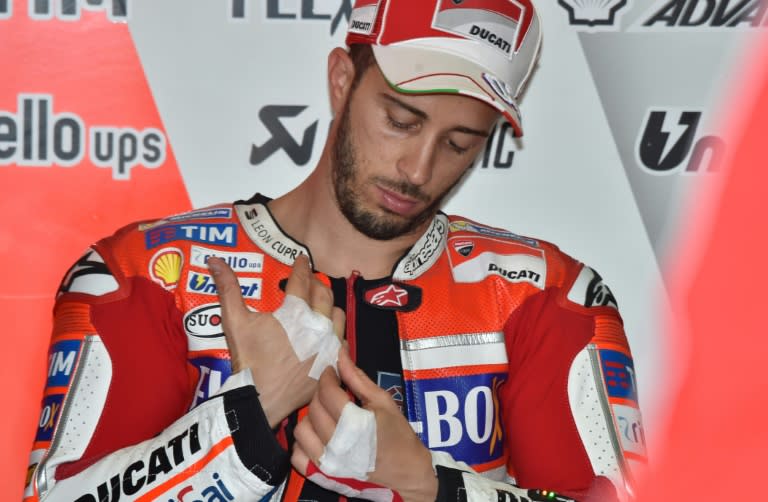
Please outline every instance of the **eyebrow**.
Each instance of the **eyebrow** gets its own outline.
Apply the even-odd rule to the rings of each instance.
[[[379,95],[386,100],[396,105],[425,120],[429,118],[428,114],[421,110],[409,104],[408,104],[397,98],[383,92]],[[479,136],[483,138],[487,138],[491,135],[487,132],[463,126],[456,126],[451,130],[458,132]]]

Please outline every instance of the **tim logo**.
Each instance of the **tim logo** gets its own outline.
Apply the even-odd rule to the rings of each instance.
[[[617,14],[622,8],[626,6],[627,0],[558,0],[558,4],[568,12],[569,24],[574,26],[583,27],[588,31],[616,31]]]
[[[271,135],[271,138],[261,145],[252,144],[250,159],[250,165],[259,165],[279,150],[283,150],[295,164],[302,166],[307,164],[311,158],[319,120],[316,120],[304,130],[301,142],[298,142],[282,123],[282,118],[298,117],[308,106],[273,105],[269,105],[262,108],[259,114],[259,118]]]
[[[76,363],[81,342],[78,340],[64,340],[53,345],[49,359],[47,384],[47,387],[56,387],[68,385]]]
[[[725,143],[720,137],[712,135],[700,136],[698,132],[703,112],[674,108],[649,109],[639,136],[636,152],[638,164],[649,173],[657,175],[680,173],[692,174],[717,171],[721,166],[725,149]]]

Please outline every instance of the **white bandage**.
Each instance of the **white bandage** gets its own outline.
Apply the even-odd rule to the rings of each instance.
[[[332,436],[319,460],[319,467],[322,472],[330,476],[363,480],[367,480],[367,474],[375,470],[375,463],[377,446],[376,437],[376,422],[374,413],[359,407],[350,401],[345,406]]]
[[[273,314],[283,327],[292,346],[300,361],[304,361],[316,354],[317,356],[309,372],[309,376],[317,380],[322,372],[326,367],[331,366],[336,370],[338,354],[341,344],[334,332],[333,325],[330,319],[317,312],[313,311],[304,300],[293,295],[286,295],[283,303]]]

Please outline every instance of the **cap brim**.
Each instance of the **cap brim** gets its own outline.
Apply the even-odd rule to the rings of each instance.
[[[409,94],[417,94],[454,93],[474,98],[484,102],[497,109],[512,126],[515,136],[522,136],[522,129],[520,113],[513,97],[501,87],[494,88],[490,82],[500,82],[497,76],[489,72],[487,68],[479,65],[459,55],[430,48],[390,45],[386,46],[372,45],[373,51],[377,62],[383,74],[389,83],[396,91]]]

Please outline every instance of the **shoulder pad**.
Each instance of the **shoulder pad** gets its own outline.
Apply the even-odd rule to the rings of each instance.
[[[618,309],[618,305],[616,299],[608,287],[603,281],[601,276],[593,269],[585,265],[580,272],[573,284],[567,295],[568,300],[585,307],[602,306],[609,306]]]
[[[108,268],[100,254],[96,251],[92,249],[88,249],[85,253],[69,270],[66,274],[61,283],[58,292],[58,296],[64,293],[82,293],[97,296],[102,296],[118,290],[119,284]]]

